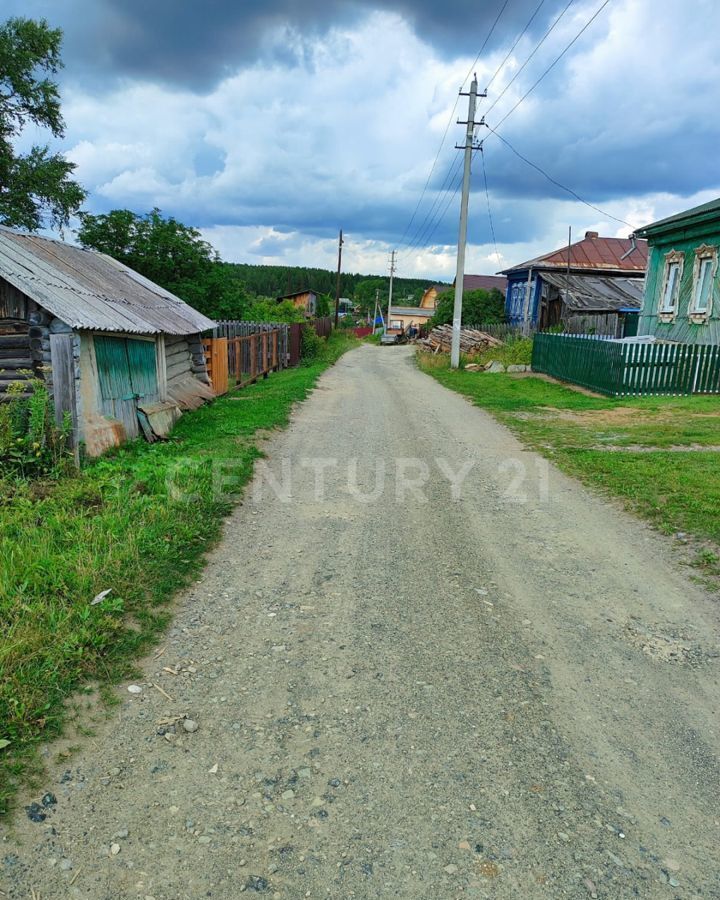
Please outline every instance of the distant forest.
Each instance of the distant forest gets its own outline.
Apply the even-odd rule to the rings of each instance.
[[[249,294],[261,297],[276,297],[309,288],[332,297],[335,295],[336,273],[326,269],[288,266],[258,265],[239,263],[224,263],[230,273],[244,284]],[[340,296],[360,300],[372,286],[372,297],[376,288],[380,290],[380,299],[386,299],[389,286],[389,277],[354,273],[341,273]],[[396,277],[394,281],[394,303],[410,305],[419,301],[425,289],[434,282],[430,279],[413,279]]]

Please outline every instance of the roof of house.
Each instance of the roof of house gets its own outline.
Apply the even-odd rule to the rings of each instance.
[[[466,274],[463,280],[463,291],[471,291],[480,289],[487,290],[497,289],[504,294],[507,287],[507,278],[502,275],[474,275]]]
[[[634,244],[632,239],[600,237],[597,232],[588,231],[583,239],[570,245],[504,270],[503,275],[530,269],[567,269],[569,252],[570,268],[603,271],[644,274],[646,269],[648,252],[646,240],[637,240]]]
[[[29,234],[0,226],[0,276],[53,315],[73,328],[112,332],[185,335],[204,331],[213,327],[215,323],[172,294],[121,263],[104,254],[56,240]]]
[[[615,277],[581,274],[572,274],[568,276],[559,272],[542,272],[542,279],[558,288],[569,310],[579,312],[613,312],[640,309],[643,301],[644,279],[627,277]]]
[[[659,232],[667,230],[674,230],[699,220],[710,220],[715,219],[720,221],[720,198],[719,198],[690,209],[660,220],[642,228],[636,230],[635,234],[639,236],[653,235]]]
[[[411,315],[424,318],[429,318],[433,316],[435,312],[435,308],[425,307],[392,306],[390,310],[390,315]]]
[[[304,289],[282,295],[275,297],[276,301],[278,302],[307,294],[312,294],[316,296],[321,293],[310,288],[306,288]]]

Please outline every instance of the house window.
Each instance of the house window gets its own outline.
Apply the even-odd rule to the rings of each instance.
[[[694,271],[692,302],[689,312],[690,317],[695,319],[706,320],[709,314],[712,303],[713,282],[717,266],[717,248],[704,245],[696,249],[696,255]]]
[[[674,251],[665,256],[665,271],[659,310],[660,318],[667,320],[674,318],[677,311],[680,284],[682,277],[684,255]]]

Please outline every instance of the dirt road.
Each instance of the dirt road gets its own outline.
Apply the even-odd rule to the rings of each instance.
[[[409,349],[364,347],[345,356],[268,447],[268,459],[197,584],[181,598],[161,656],[146,661],[139,694],[120,688],[121,705],[67,764],[50,767],[46,820],[32,823],[23,810],[0,845],[2,886],[10,898],[91,898],[95,900],[235,898],[243,891],[285,898],[631,898],[720,897],[719,619],[715,602],[685,576],[673,559],[672,545],[527,453],[503,427],[417,370]]]

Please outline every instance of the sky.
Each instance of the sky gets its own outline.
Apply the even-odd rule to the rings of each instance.
[[[199,229],[227,261],[335,268],[338,228],[344,228],[344,270],[384,274],[391,249],[398,250],[398,275],[450,281],[454,277],[459,209],[459,171],[467,98],[457,96],[473,71],[487,96],[478,101],[480,151],[473,158],[466,272],[489,274],[566,244],[569,225],[578,239],[589,229],[608,236],[627,236],[634,228],[719,196],[720,92],[720,4],[715,0],[695,0],[691,15],[680,14],[675,0],[585,0],[301,0],[16,0],[4,0],[6,14],[45,18],[64,32],[61,90],[67,133],[56,145],[77,165],[76,177],[90,193],[85,207],[96,214],[123,207],[142,213],[155,207]],[[586,206],[515,154],[510,147],[597,209]],[[48,141],[48,136],[32,126],[22,137],[23,144]]]

